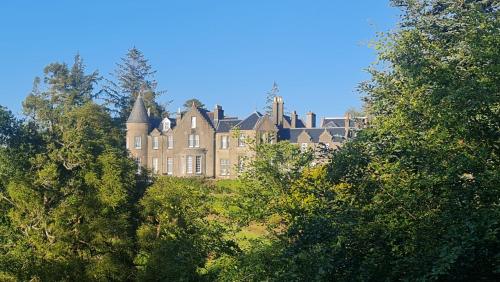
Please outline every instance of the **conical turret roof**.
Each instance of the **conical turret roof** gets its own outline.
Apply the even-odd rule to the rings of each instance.
[[[138,96],[135,102],[129,117],[127,121],[127,123],[148,123],[149,119],[144,102],[142,98],[142,95],[138,95]]]

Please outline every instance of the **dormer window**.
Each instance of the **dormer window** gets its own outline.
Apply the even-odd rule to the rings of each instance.
[[[165,132],[169,130],[170,128],[171,130],[171,123],[169,119],[167,118],[165,118],[162,122],[162,131]]]
[[[191,118],[191,128],[194,129],[196,128],[196,122],[197,124],[196,117],[194,116],[192,117]]]

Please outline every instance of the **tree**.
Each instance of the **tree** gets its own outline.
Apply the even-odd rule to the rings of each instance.
[[[495,280],[499,274],[499,213],[498,206],[500,197],[499,148],[495,143],[499,140],[499,81],[498,70],[500,53],[497,47],[500,42],[498,10],[494,1],[402,1],[392,1],[403,10],[401,29],[385,36],[376,44],[380,63],[370,69],[372,79],[361,86],[370,105],[369,113],[373,118],[370,128],[361,132],[355,141],[344,147],[334,160],[330,171],[333,184],[346,187],[342,210],[356,210],[358,222],[349,237],[357,239],[348,246],[356,246],[354,270],[362,278],[397,280],[401,279],[414,280],[480,281]]]
[[[186,179],[170,177],[160,177],[147,191],[140,203],[143,219],[142,224],[137,231],[139,247],[139,252],[135,260],[139,270],[138,276],[139,280],[180,281],[198,281],[206,277],[207,273],[203,270],[209,260],[213,260],[224,254],[232,255],[237,249],[232,241],[224,237],[225,231],[222,225],[212,218],[214,214],[210,192],[210,187],[204,181],[196,179]]]
[[[272,113],[272,109],[274,98],[278,95],[279,91],[279,89],[278,84],[274,80],[272,87],[266,94],[266,101],[265,105],[264,110],[266,114],[271,115]]]
[[[81,60],[78,56],[70,70],[65,64],[54,63],[45,68],[44,87],[42,90],[38,79],[33,92],[24,103],[24,109],[35,129],[34,133],[40,140],[35,144],[37,149],[21,156],[24,174],[8,173],[1,200],[7,224],[2,226],[2,233],[7,235],[8,247],[2,250],[2,257],[9,257],[9,265],[2,264],[1,271],[20,280],[126,280],[133,276],[132,259],[133,233],[131,215],[136,166],[128,157],[121,144],[123,138],[107,111],[92,100],[94,93],[93,87],[97,81],[97,72],[87,75]]]
[[[150,111],[153,116],[160,117],[165,110],[164,106],[158,104],[156,99],[167,91],[157,90],[157,82],[155,78],[156,71],[152,69],[152,67],[141,51],[135,47],[129,49],[125,57],[121,58],[121,63],[117,63],[117,68],[112,75],[115,80],[107,80],[108,84],[103,88],[107,95],[106,100],[108,104],[112,105],[113,109],[118,113],[119,119],[122,123],[125,122],[129,115],[135,100],[141,92],[145,105]]]
[[[205,109],[206,106],[199,100],[195,98],[191,98],[191,99],[186,100],[183,105],[185,111],[189,110],[192,107],[193,103],[194,103],[197,108],[200,108]]]

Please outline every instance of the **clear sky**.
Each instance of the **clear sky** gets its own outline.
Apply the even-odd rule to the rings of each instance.
[[[0,6],[0,103],[17,114],[21,113],[21,103],[31,89],[33,78],[41,75],[45,65],[57,61],[71,63],[74,55],[79,52],[83,58],[89,72],[96,69],[107,78],[120,58],[134,45],[141,50],[156,70],[159,87],[168,91],[159,101],[174,100],[169,109],[174,110],[188,98],[197,97],[211,109],[216,102],[222,105],[227,114],[241,117],[263,107],[266,93],[272,86],[273,81],[277,81],[287,111],[297,110],[300,116],[311,109],[319,116],[341,116],[349,107],[361,105],[360,96],[356,91],[357,85],[369,76],[364,70],[375,60],[375,53],[367,46],[378,32],[395,28],[398,10],[389,6],[388,0],[246,0],[240,0],[114,1],[29,1],[4,1]]]

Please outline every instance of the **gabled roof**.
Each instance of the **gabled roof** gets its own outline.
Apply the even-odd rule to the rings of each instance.
[[[256,111],[250,115],[242,121],[235,125],[237,126],[234,127],[238,127],[241,130],[252,130],[256,127],[255,126],[261,117],[263,117],[263,116],[260,112]]]
[[[327,128],[336,128],[345,127],[345,119],[343,118],[324,118],[320,127]]]
[[[216,132],[230,132],[231,129],[239,123],[241,122],[241,120],[235,119],[221,119],[223,120],[219,120],[217,125]]]
[[[280,130],[280,140],[288,140],[292,143],[297,143],[298,137],[302,132],[306,132],[311,138],[312,142],[318,143],[321,135],[325,130],[333,137],[334,141],[341,142],[345,139],[345,128],[293,128],[289,129],[284,129]]]
[[[149,118],[141,95],[139,95],[134,103],[132,110],[129,117],[127,121],[127,123],[147,123],[149,122]]]
[[[216,125],[214,123],[214,117],[213,113],[208,111],[208,110],[201,108],[196,108],[200,113],[207,121],[212,127],[213,128],[215,129]]]

